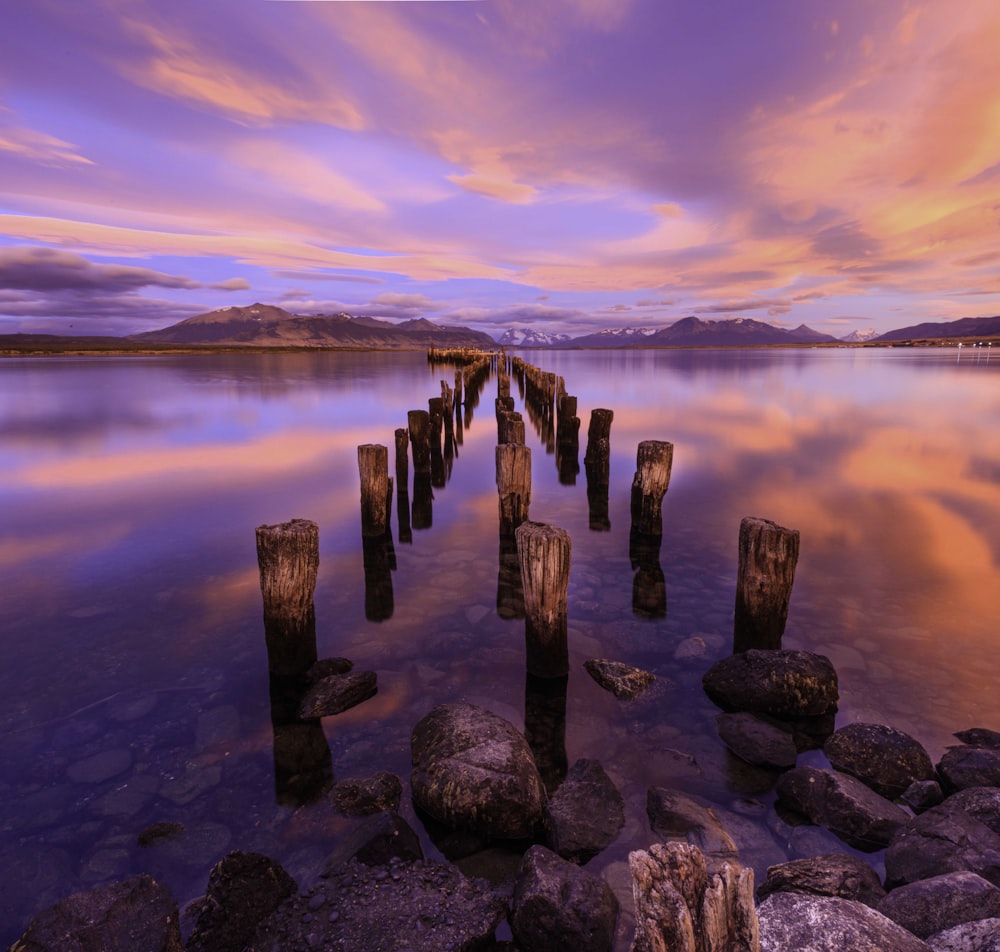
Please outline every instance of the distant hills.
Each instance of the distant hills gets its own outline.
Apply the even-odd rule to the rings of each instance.
[[[167,344],[319,347],[391,349],[418,349],[430,347],[495,347],[495,341],[487,334],[466,328],[441,326],[422,318],[395,324],[369,317],[353,317],[345,313],[308,316],[295,315],[279,307],[257,303],[246,307],[227,307],[196,316],[165,328],[129,336],[132,341]]]
[[[889,344],[921,341],[1000,338],[1000,316],[922,323],[875,335],[873,331],[856,331],[841,339],[817,331],[804,324],[790,330],[750,318],[706,320],[690,315],[664,327],[611,328],[573,338],[565,334],[550,334],[538,328],[510,328],[497,340],[483,332],[463,327],[440,325],[423,318],[396,323],[367,316],[352,316],[346,313],[297,315],[276,306],[257,303],[245,307],[235,306],[213,310],[158,330],[121,337],[67,337],[25,334],[0,335],[0,351],[6,353],[92,351],[138,352],[145,349],[199,347],[236,347],[423,350],[431,347],[492,349],[497,347],[565,349],[572,348],[718,347],[770,345],[861,344]]]

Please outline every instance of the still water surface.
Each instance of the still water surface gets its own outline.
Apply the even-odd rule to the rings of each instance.
[[[306,881],[355,822],[337,815],[327,797],[299,806],[278,781],[254,536],[254,527],[302,516],[319,524],[321,563],[315,601],[318,656],[345,656],[379,676],[376,697],[322,723],[336,780],[391,770],[405,781],[401,813],[419,830],[428,856],[439,856],[408,800],[409,731],[433,705],[460,699],[483,705],[524,728],[526,709],[538,709],[524,673],[523,622],[498,613],[498,536],[492,379],[465,424],[446,485],[434,489],[431,524],[404,542],[394,524],[396,568],[382,581],[382,608],[366,605],[356,447],[373,441],[393,448],[393,433],[453,375],[416,354],[314,354],[6,360],[0,366],[0,941],[12,942],[37,910],[80,888],[147,871],[167,884],[182,903],[203,892],[210,866],[229,849],[262,850]],[[528,423],[533,459],[532,519],[566,528],[572,541],[569,611],[571,669],[559,729],[569,761],[597,757],[625,797],[627,824],[616,842],[587,866],[611,881],[623,903],[621,944],[627,948],[631,904],[627,854],[652,842],[644,812],[647,788],[676,786],[712,801],[760,878],[770,863],[844,847],[828,833],[783,825],[771,810],[773,778],[742,769],[716,738],[715,709],[700,689],[703,670],[730,650],[739,521],[758,515],[801,531],[801,550],[784,645],[828,654],[840,673],[839,726],[858,720],[888,723],[917,737],[937,761],[955,730],[978,725],[1000,730],[1000,438],[1000,362],[951,350],[800,350],[528,353],[527,360],[563,376],[581,417],[580,470],[572,486],[558,476],[555,456]],[[670,440],[675,447],[660,559],[667,604],[662,618],[635,614],[645,595],[629,557],[629,493],[639,440]],[[609,530],[592,530],[582,461],[591,409],[612,408]],[[593,656],[651,669],[659,680],[640,700],[622,703],[593,683],[582,663]],[[183,822],[182,835],[142,848],[136,836],[153,821]]]

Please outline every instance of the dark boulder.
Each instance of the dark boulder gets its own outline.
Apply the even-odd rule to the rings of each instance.
[[[954,746],[946,749],[937,767],[942,785],[946,791],[952,792],[974,787],[1000,787],[1000,749],[987,747]]]
[[[332,795],[334,804],[339,812],[347,816],[367,816],[387,811],[394,812],[398,810],[402,791],[402,783],[396,775],[386,771],[380,771],[370,777],[361,779],[353,778],[338,782],[333,788]]]
[[[944,794],[938,782],[933,780],[915,781],[900,795],[899,800],[916,813],[921,813],[943,802]]]
[[[667,838],[682,839],[715,860],[734,859],[738,856],[738,849],[734,841],[722,824],[711,807],[691,797],[667,788],[655,787],[648,790],[647,797],[647,813],[652,831]]]
[[[886,885],[889,889],[947,873],[966,870],[976,873],[995,885],[1000,886],[1000,835],[962,808],[961,802],[952,797],[942,803],[911,819],[893,836],[885,855]]]
[[[834,732],[826,741],[823,750],[834,769],[852,775],[889,800],[895,800],[914,782],[935,780],[935,771],[930,756],[922,745],[908,734],[894,728],[878,724],[852,723]]]
[[[777,783],[778,804],[805,816],[813,823],[827,829],[849,845],[864,851],[873,851],[886,846],[896,831],[909,820],[909,814],[853,777],[836,771],[805,766],[795,768],[782,776]]]
[[[762,901],[772,894],[779,892],[797,892],[842,898],[861,902],[874,908],[887,895],[875,871],[861,859],[845,853],[832,853],[815,857],[796,860],[769,867],[765,881],[758,886],[756,893],[758,900]]]
[[[339,714],[363,702],[377,693],[377,676],[375,672],[361,672],[329,675],[315,682],[305,693],[299,706],[298,716],[305,720]]]
[[[752,765],[777,769],[785,769],[796,765],[798,750],[791,729],[776,724],[773,720],[747,712],[734,712],[717,715],[716,724],[720,738],[729,750],[742,760]]]
[[[353,862],[317,884],[311,891],[292,897],[261,924],[246,952],[309,952],[313,950],[380,950],[384,952],[469,952],[490,947],[496,929],[507,909],[507,898],[482,881],[468,879],[454,866],[436,863],[402,863],[394,861],[387,866],[373,867]]]
[[[128,880],[101,886],[69,896],[38,915],[12,948],[12,952],[183,952],[177,903],[167,888],[144,874]]]
[[[592,659],[585,662],[585,669],[600,686],[612,692],[619,700],[634,700],[655,681],[655,676],[649,672],[620,662],[604,659]]]
[[[515,882],[510,923],[518,948],[526,952],[600,952],[613,949],[619,906],[614,893],[604,880],[561,858],[543,846],[535,845],[528,850],[523,859]]]
[[[836,672],[828,659],[821,655],[803,651],[751,649],[725,658],[715,663],[703,677],[704,690],[715,704],[727,711],[746,711],[773,715],[779,718],[822,715],[835,708],[839,697]]]
[[[580,758],[569,770],[563,783],[549,799],[545,812],[546,843],[551,849],[564,859],[580,863],[586,862],[613,842],[624,825],[624,803],[621,795],[598,761]]]
[[[950,806],[964,811],[988,827],[995,833],[1000,834],[1000,788],[994,787],[971,787],[953,794],[947,799]]]
[[[296,882],[278,863],[261,854],[233,851],[225,856],[210,872],[205,896],[200,902],[195,926],[186,946],[187,952],[239,952],[253,936],[258,924],[298,890]]]
[[[463,702],[437,706],[415,725],[411,738],[412,769],[411,784],[413,798],[417,807],[448,827],[467,830],[497,839],[531,838],[540,827],[546,794],[531,751],[524,737],[509,722],[487,710]]]
[[[907,930],[863,903],[835,897],[809,895],[804,893],[780,892],[769,896],[758,908],[761,952],[893,952],[929,952],[930,947]]]
[[[1000,916],[1000,889],[976,874],[964,870],[945,874],[902,886],[892,891],[878,906],[880,912],[921,938],[969,921]]]

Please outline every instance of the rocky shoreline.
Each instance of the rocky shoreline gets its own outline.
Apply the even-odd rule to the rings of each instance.
[[[651,847],[629,854],[636,927],[632,950],[878,950],[882,952],[1000,952],[1000,733],[980,727],[961,731],[936,765],[917,740],[885,724],[850,724],[833,731],[838,696],[837,673],[821,654],[779,650],[744,651],[717,662],[704,675],[703,688],[720,710],[717,725],[721,741],[745,763],[780,771],[775,808],[785,823],[823,826],[855,851],[885,851],[885,882],[854,853],[831,853],[774,865],[754,891],[752,870],[740,864],[740,830],[727,830],[710,802],[669,787],[651,787],[646,800]],[[387,772],[336,784],[331,795],[340,814],[362,818],[340,842],[317,881],[299,884],[276,862],[256,852],[230,851],[211,871],[205,895],[180,910],[170,891],[146,875],[73,895],[38,915],[11,952],[72,949],[132,952],[292,952],[311,949],[392,950],[614,950],[620,902],[606,880],[587,871],[586,863],[615,841],[625,822],[623,798],[597,760],[578,760],[555,781],[542,771],[529,741],[508,721],[472,703],[436,706],[412,729],[409,791],[417,815],[445,856],[461,856],[500,842],[524,853],[520,865],[485,879],[465,875],[456,863],[425,859],[417,833],[398,813],[405,781]],[[586,666],[593,679],[622,699],[633,698],[655,680],[653,675],[607,659],[592,659]],[[323,678],[330,711],[363,702],[374,690],[337,666]],[[154,824],[140,834],[149,843],[177,835],[172,825]],[[821,749],[830,767],[797,764],[801,753]]]

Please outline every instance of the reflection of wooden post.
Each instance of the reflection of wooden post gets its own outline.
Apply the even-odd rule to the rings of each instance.
[[[673,443],[650,440],[639,442],[637,454],[637,470],[635,474],[632,489],[631,507],[633,527],[640,533],[646,535],[662,535],[662,500],[669,485],[672,463]]]
[[[408,424],[409,436],[412,447],[414,473],[431,473],[430,426],[430,417],[428,411],[422,410],[410,410],[408,414]]]
[[[496,481],[499,498],[500,535],[512,535],[518,527],[527,520],[530,501],[531,483],[531,450],[528,446],[507,443],[496,446]]]
[[[637,617],[654,618],[665,618],[667,606],[665,578],[659,559],[662,535],[647,535],[639,533],[633,525],[630,534],[629,550],[632,569],[638,569],[633,580],[632,603],[633,612]]]
[[[780,649],[785,626],[799,549],[799,532],[781,527],[771,520],[746,516],[741,523],[739,537],[739,555],[734,624],[734,653],[752,648]]]
[[[361,485],[361,510],[362,532],[363,536],[384,536],[389,526],[389,518],[387,501],[389,497],[388,452],[385,446],[378,444],[366,444],[358,446],[358,461]]]
[[[524,590],[527,672],[540,677],[560,677],[569,673],[567,635],[567,598],[571,552],[570,537],[565,530],[548,525],[529,521],[522,524],[515,532]]]
[[[556,678],[539,678],[527,673],[525,688],[524,736],[530,747],[547,792],[553,794],[566,778],[568,763],[566,747],[567,676]]]
[[[499,543],[497,599],[497,613],[500,618],[507,620],[524,618],[524,605],[523,586],[516,542],[513,536],[501,533]]]

